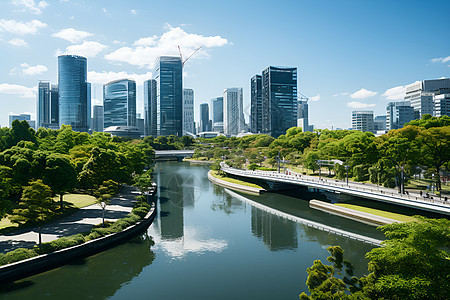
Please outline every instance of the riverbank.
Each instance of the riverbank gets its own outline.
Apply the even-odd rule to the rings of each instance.
[[[190,159],[186,158],[182,160],[185,162],[193,163],[202,164],[213,164],[214,162],[215,161],[206,160],[202,160]]]
[[[208,179],[214,183],[228,188],[242,192],[251,194],[258,195],[266,191],[262,187],[255,184],[231,178],[226,177],[219,175],[217,171],[210,170],[208,173]]]

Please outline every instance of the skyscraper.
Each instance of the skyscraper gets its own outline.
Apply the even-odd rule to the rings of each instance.
[[[309,125],[309,110],[308,101],[307,99],[305,100],[298,100],[298,106],[297,125],[298,127],[302,127],[303,132],[311,132],[313,127]]]
[[[104,122],[103,115],[104,111],[103,110],[103,106],[99,105],[94,105],[93,110],[93,118],[92,131],[95,132],[103,132],[104,128]]]
[[[224,133],[229,136],[236,135],[241,132],[244,128],[243,102],[243,92],[242,88],[226,88],[223,93],[223,105],[224,129]]]
[[[287,129],[297,126],[297,68],[286,68],[270,66],[262,72],[262,132],[276,138],[281,135],[286,133]]]
[[[396,102],[391,102],[387,104],[386,109],[386,130],[396,129],[403,128],[404,124],[413,120],[419,118],[419,111],[415,111],[410,102],[408,101],[400,101]]]
[[[58,129],[59,117],[59,110],[58,85],[52,85],[47,81],[39,81],[38,85],[37,106],[36,104],[37,118],[37,128],[41,127]]]
[[[212,108],[213,114],[212,112],[213,117],[212,124],[212,130],[218,132],[223,132],[223,126],[224,128],[223,121],[223,111],[224,107],[223,102],[223,97],[219,97],[211,99],[212,104]]]
[[[433,97],[441,94],[450,93],[450,79],[447,78],[440,79],[419,81],[406,86],[406,94],[404,100],[410,102],[415,111],[418,111],[420,119],[424,114],[429,114],[433,115],[434,106]]]
[[[88,132],[88,114],[87,83],[87,59],[84,57],[73,55],[62,55],[58,57],[58,75],[59,97],[59,125],[70,125],[74,131]]]
[[[156,91],[156,80],[151,79],[144,82],[144,136],[152,136],[157,137],[157,114]]]
[[[122,79],[118,80],[112,81],[103,86],[103,93],[104,103],[103,107],[104,111],[104,128],[111,126],[129,126],[136,127],[136,85],[135,81],[127,79]]]
[[[171,135],[182,136],[183,118],[182,105],[183,107],[182,90],[182,63],[180,57],[161,56],[157,58],[153,72],[153,78],[156,82],[156,121],[157,135],[163,135],[167,136]]]
[[[51,85],[50,92],[50,127],[56,129],[60,128],[59,127],[59,89],[58,85]]]
[[[86,83],[86,88],[87,96],[86,94],[87,104],[87,128],[89,132],[92,128],[92,122],[91,103],[91,83],[87,82]]]
[[[201,104],[200,105],[200,125],[201,131],[199,132],[203,132],[210,131],[210,127],[209,126],[210,122],[209,117],[209,107],[208,103],[203,103]]]
[[[262,132],[262,75],[256,75],[251,78],[251,121],[250,119],[251,127],[251,133],[258,133]]]
[[[352,114],[352,130],[367,131],[373,132],[374,130],[374,122],[373,111],[353,111]]]
[[[194,91],[191,89],[183,89],[183,135],[186,135],[188,133],[195,134],[194,121]]]

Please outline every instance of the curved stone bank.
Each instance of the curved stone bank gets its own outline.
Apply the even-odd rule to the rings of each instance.
[[[0,284],[11,282],[45,271],[52,269],[65,264],[75,259],[87,257],[91,255],[105,250],[113,246],[130,239],[145,231],[150,226],[154,219],[156,214],[156,208],[155,203],[152,203],[152,207],[144,219],[120,232],[111,234],[97,239],[92,240],[76,246],[63,249],[53,252],[6,265],[0,267]]]
[[[212,171],[208,171],[208,179],[214,183],[230,189],[235,190],[242,192],[247,193],[258,195],[265,191],[264,189],[260,189],[258,188],[241,185],[225,181],[217,178],[212,175]]]

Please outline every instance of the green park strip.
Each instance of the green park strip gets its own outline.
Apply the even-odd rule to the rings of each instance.
[[[64,195],[64,201],[69,203],[73,205],[76,208],[82,208],[96,203],[96,199],[94,196],[83,194],[66,194],[68,195]],[[55,201],[59,201],[59,197],[57,195],[54,199]]]
[[[218,179],[232,183],[244,186],[246,186],[261,189],[263,189],[264,188],[260,186],[252,183],[236,179],[228,177],[221,175],[216,171],[211,171],[212,176],[213,176]]]
[[[342,203],[337,203],[335,205],[351,209],[358,211],[367,213],[395,220],[404,222],[408,222],[417,221],[417,219],[413,217],[400,214],[396,213],[389,212],[381,210],[355,205]]]
[[[125,217],[110,223],[105,223],[105,228],[100,224],[91,229],[91,231],[61,238],[42,244],[41,247],[35,246],[32,248],[19,248],[4,254],[0,254],[0,265],[4,265],[30,258],[35,257],[39,255],[46,254],[66,248],[82,244],[88,241],[103,237],[110,234],[119,232],[143,219],[151,209],[151,205],[146,203],[139,203],[133,208],[132,212]]]

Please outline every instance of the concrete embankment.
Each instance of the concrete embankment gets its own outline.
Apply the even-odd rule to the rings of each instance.
[[[220,179],[213,176],[212,171],[208,171],[208,179],[214,183],[230,189],[242,192],[251,194],[258,195],[265,191],[264,189],[263,189],[252,187],[241,185],[223,180]]]
[[[2,284],[24,278],[65,264],[77,258],[83,258],[105,250],[120,243],[130,239],[145,231],[150,226],[154,219],[156,214],[156,207],[154,202],[150,210],[144,219],[120,232],[111,234],[97,239],[92,240],[76,246],[67,248],[47,254],[42,255],[6,265],[0,267],[0,284]]]
[[[374,226],[380,226],[397,222],[402,223],[396,220],[367,213],[351,209],[316,200],[312,200],[308,203],[310,207],[316,209],[332,214],[357,221]]]

